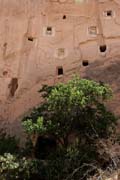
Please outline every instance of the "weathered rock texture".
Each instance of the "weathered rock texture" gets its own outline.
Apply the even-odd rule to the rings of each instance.
[[[18,120],[35,105],[39,104],[40,98],[38,91],[43,84],[53,84],[62,81],[68,80],[74,73],[78,73],[81,77],[85,77],[109,83],[113,89],[115,95],[114,99],[111,103],[111,107],[116,113],[120,113],[119,107],[120,103],[119,101],[120,93],[120,48],[120,0],[0,0],[0,121],[8,122],[13,126],[9,126],[10,132],[18,133],[19,124]]]

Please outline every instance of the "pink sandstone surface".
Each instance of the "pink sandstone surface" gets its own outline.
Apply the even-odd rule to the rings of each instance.
[[[119,105],[120,107],[120,0],[0,0],[0,121],[9,125],[8,128],[10,133],[18,134],[20,130],[20,119],[35,106],[39,104],[41,100],[38,90],[42,87],[43,84],[54,84],[58,82],[64,82],[71,78],[72,75],[76,73],[82,77],[104,82],[110,84],[113,90],[114,97],[109,106],[116,114],[120,114]]]

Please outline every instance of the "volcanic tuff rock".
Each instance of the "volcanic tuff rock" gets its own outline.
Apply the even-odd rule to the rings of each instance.
[[[40,89],[43,84],[54,84],[58,82],[66,82],[75,73],[79,74],[81,77],[85,77],[110,84],[113,89],[114,94],[114,98],[110,105],[110,106],[116,113],[120,114],[119,106],[120,104],[119,100],[120,96],[120,79],[119,75],[120,71],[120,4],[119,0],[49,0],[0,0],[0,120],[8,126],[11,133],[18,133],[19,123],[19,119],[34,106],[39,104],[41,100],[38,90]]]

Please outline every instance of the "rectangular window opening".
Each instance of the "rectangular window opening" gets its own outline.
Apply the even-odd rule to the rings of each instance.
[[[107,10],[105,11],[104,11],[103,15],[106,17],[113,17],[113,11],[111,10]]]
[[[28,37],[28,41],[33,41],[35,39],[32,37]]]
[[[46,28],[46,35],[52,35],[52,26],[51,28],[50,26]]]
[[[59,48],[58,51],[58,57],[64,56],[65,52],[65,49],[63,48]]]
[[[57,75],[60,76],[58,75],[63,75],[63,67],[58,67],[57,70]]]
[[[83,66],[88,66],[89,64],[88,60],[83,60],[82,63]]]
[[[91,35],[97,35],[97,27],[95,26],[91,26],[89,27],[88,28],[88,33]]]
[[[99,46],[99,47],[101,54],[102,52],[106,52],[107,48],[107,46],[106,45],[103,45]]]

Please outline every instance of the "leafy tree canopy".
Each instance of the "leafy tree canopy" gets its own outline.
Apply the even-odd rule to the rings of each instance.
[[[43,101],[39,107],[35,108],[29,116],[25,117],[22,124],[29,137],[32,137],[33,151],[34,155],[36,151],[36,157],[42,160],[44,159],[46,163],[43,167],[43,171],[39,171],[45,176],[45,180],[60,180],[64,179],[68,180],[71,179],[75,180],[82,179],[86,180],[89,176],[93,175],[98,172],[97,169],[101,169],[107,167],[110,162],[113,162],[113,157],[112,159],[107,146],[104,142],[107,142],[111,134],[114,132],[117,119],[112,112],[107,109],[105,105],[106,101],[112,97],[112,92],[109,86],[100,82],[100,83],[95,82],[91,80],[82,79],[76,76],[74,78],[66,83],[61,83],[56,85],[52,87],[45,85],[40,91],[43,97]],[[56,142],[51,141],[51,146],[45,146],[44,148],[45,138],[48,143],[48,137],[52,137]],[[42,139],[42,144],[39,145],[40,136]],[[53,148],[56,143],[58,147]],[[74,137],[71,142],[72,137]]]
[[[45,100],[40,106],[32,112],[30,116],[25,118],[23,122],[23,125],[27,132],[32,133],[46,134],[50,134],[54,136],[63,146],[68,146],[69,136],[75,132],[82,138],[92,139],[94,137],[102,137],[100,138],[107,137],[110,133],[110,132],[116,121],[116,119],[112,113],[107,110],[103,102],[104,102],[112,97],[112,92],[108,85],[103,84],[95,82],[91,80],[81,79],[77,76],[76,76],[65,84],[61,83],[56,85],[53,87],[45,86],[40,90]]]

